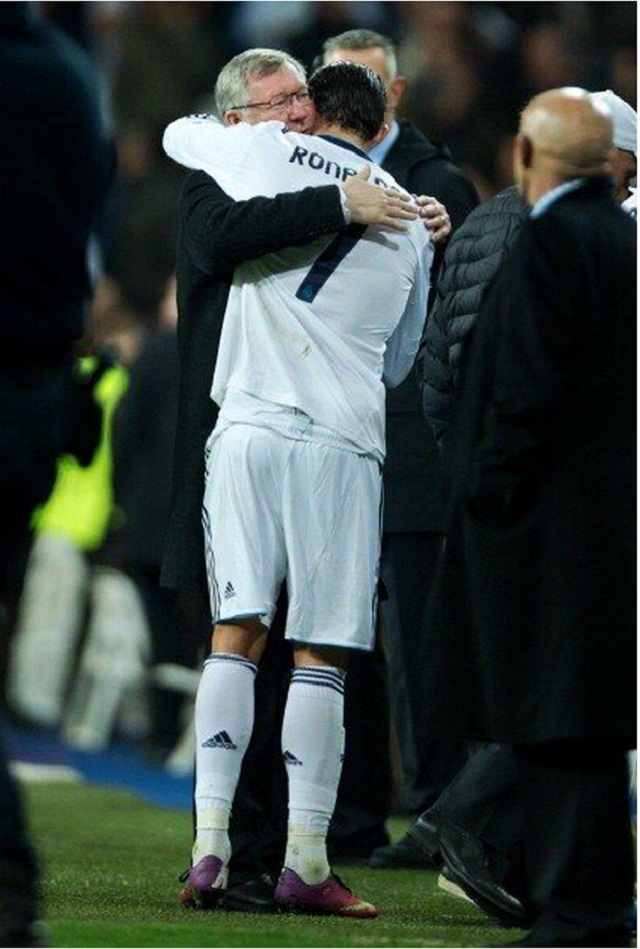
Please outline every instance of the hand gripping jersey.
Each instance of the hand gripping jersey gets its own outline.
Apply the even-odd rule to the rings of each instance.
[[[410,222],[406,233],[351,224],[338,233],[241,264],[235,271],[226,311],[211,395],[221,407],[226,397],[240,392],[267,402],[293,407],[352,442],[360,450],[384,460],[384,384],[397,385],[409,372],[416,354],[426,314],[429,270],[434,252],[422,222]],[[368,160],[364,152],[338,140],[290,132],[280,122],[224,126],[212,117],[190,117],[173,122],[166,130],[163,143],[166,153],[179,164],[209,173],[232,199],[241,200],[343,182],[366,165],[371,166],[369,181],[384,187],[399,188],[392,177]]]

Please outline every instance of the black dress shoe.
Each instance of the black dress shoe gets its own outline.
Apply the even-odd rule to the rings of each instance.
[[[498,924],[510,928],[527,928],[530,922],[522,904],[502,887],[489,878],[474,877],[473,880],[454,871],[446,861],[438,879],[438,886],[446,892],[458,898],[465,899],[474,904]]]
[[[421,869],[433,869],[437,866],[433,859],[424,855],[406,833],[403,838],[393,843],[375,849],[369,859],[369,866],[373,868],[398,868]]]
[[[424,857],[430,860],[432,864],[438,866],[442,864],[442,858],[440,850],[439,831],[439,821],[437,813],[434,809],[429,809],[413,821],[407,833],[407,837]]]
[[[495,872],[486,848],[481,840],[468,833],[431,809],[423,814],[411,825],[408,834],[421,851],[427,855],[439,848],[444,864],[439,885],[452,895],[468,899],[504,926],[528,928],[532,922],[531,915],[520,900],[501,885]]]
[[[258,876],[247,880],[242,883],[229,886],[224,897],[223,908],[226,910],[253,913],[274,913],[278,911],[274,896],[277,881],[273,876],[266,872]]]

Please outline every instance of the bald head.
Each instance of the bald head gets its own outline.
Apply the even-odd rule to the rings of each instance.
[[[533,203],[546,193],[566,181],[580,177],[611,174],[611,163],[613,124],[611,113],[606,105],[593,99],[585,90],[567,87],[548,91],[533,98],[522,114],[519,134],[516,140],[514,170],[517,183],[529,203]]]

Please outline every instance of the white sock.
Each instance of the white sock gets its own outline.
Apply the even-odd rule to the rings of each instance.
[[[345,673],[341,670],[322,666],[300,667],[293,672],[283,721],[282,742],[283,754],[288,773],[289,795],[289,822],[285,866],[295,871],[306,884],[315,885],[324,881],[330,872],[326,848],[326,839],[330,820],[335,806],[342,765],[344,742],[343,718]]]
[[[224,653],[214,653],[205,663],[196,698],[195,713],[196,753],[196,781],[195,796],[196,818],[196,837],[193,849],[193,863],[197,862],[205,856],[214,854],[228,864],[230,856],[230,845],[228,831],[230,813],[244,755],[250,740],[254,717],[254,683],[257,667],[242,656]]]

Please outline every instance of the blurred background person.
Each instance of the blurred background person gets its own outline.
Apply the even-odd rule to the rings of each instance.
[[[22,722],[53,729],[61,724],[77,658],[77,652],[85,623],[91,583],[90,557],[102,544],[112,521],[113,511],[111,427],[114,410],[127,385],[126,369],[110,360],[84,357],[76,368],[79,373],[93,373],[92,393],[100,413],[100,429],[91,459],[81,465],[74,454],[65,453],[58,460],[56,480],[50,495],[34,513],[31,523],[34,536],[30,549],[12,642],[7,689],[10,711]]]
[[[63,702],[62,730],[66,743],[86,750],[106,746],[117,723],[125,728],[121,706],[124,689],[140,689],[146,667],[136,660],[143,640],[143,651],[147,649],[148,635],[143,611],[135,590],[105,568],[103,552],[105,543],[119,518],[115,484],[119,464],[114,445],[114,424],[118,409],[129,388],[131,373],[148,331],[141,316],[124,294],[120,283],[111,276],[103,276],[96,285],[89,328],[92,347],[109,354],[112,364],[105,375],[104,385],[107,398],[104,415],[102,441],[95,463],[99,463],[92,483],[85,485],[84,504],[92,504],[104,514],[97,525],[100,529],[84,553],[86,569],[82,634],[72,665],[73,674]],[[65,505],[61,505],[60,517],[64,517],[69,532],[81,536],[92,508],[83,512],[81,504],[74,500],[73,484],[63,484]],[[129,712],[134,734],[138,738],[140,713],[135,711],[132,697]],[[91,689],[88,669],[94,666],[103,694]],[[98,650],[98,642],[109,639],[108,631],[113,631],[108,649]]]
[[[89,238],[97,228],[113,169],[113,151],[105,127],[95,74],[85,55],[57,30],[36,20],[32,3],[8,3],[0,6],[0,81],[3,89],[0,111],[4,131],[0,162],[0,216],[4,222],[0,239],[0,493],[3,526],[0,543],[0,602],[14,601],[17,591],[11,587],[8,569],[35,506],[46,498],[54,482],[57,458],[66,448],[70,434],[72,347],[83,334],[85,307],[91,288],[88,262]],[[26,833],[20,802],[3,755],[0,761],[0,942],[7,946],[38,945],[41,938],[34,927],[38,916],[38,868]]]
[[[184,726],[182,711],[185,699],[180,679],[176,679],[177,688],[169,686],[174,665],[192,671],[201,657],[207,625],[205,604],[197,598],[159,586],[165,527],[170,513],[172,453],[178,402],[178,356],[176,338],[177,313],[175,277],[167,278],[154,326],[144,334],[137,352],[129,365],[127,390],[117,408],[113,423],[114,495],[118,514],[99,556],[100,567],[106,577],[132,587],[131,594],[142,605],[141,634],[128,627],[126,603],[96,634],[100,642],[86,644],[94,650],[93,663],[102,655],[102,666],[118,661],[118,670],[113,669],[122,690],[129,684],[144,684],[148,718],[145,739],[146,754],[151,761],[164,762],[178,741]],[[154,678],[155,666],[168,664],[169,688]],[[122,644],[115,650],[113,636]],[[119,671],[129,655],[127,669]]]
[[[154,320],[167,277],[174,265],[177,234],[175,212],[183,176],[165,160],[161,148],[161,137],[165,127],[176,116],[192,110],[196,102],[211,89],[214,78],[223,62],[219,49],[220,42],[212,18],[212,8],[219,5],[203,2],[141,2],[128,5],[119,30],[117,60],[114,65],[111,92],[119,162],[118,185],[110,211],[110,237],[107,260],[108,268],[119,280],[129,300],[150,322]]]
[[[139,345],[142,328],[138,315],[124,303],[118,283],[102,276],[95,287],[84,343],[93,353],[77,360],[73,371],[82,383],[85,397],[94,404],[96,418],[79,420],[85,430],[93,424],[97,427],[85,458],[73,445],[58,458],[56,478],[51,494],[35,511],[30,523],[33,533],[13,637],[7,690],[10,710],[21,722],[54,729],[62,724],[74,675],[92,593],[92,560],[106,538],[114,517],[112,427],[114,412],[128,385],[127,363]]]

